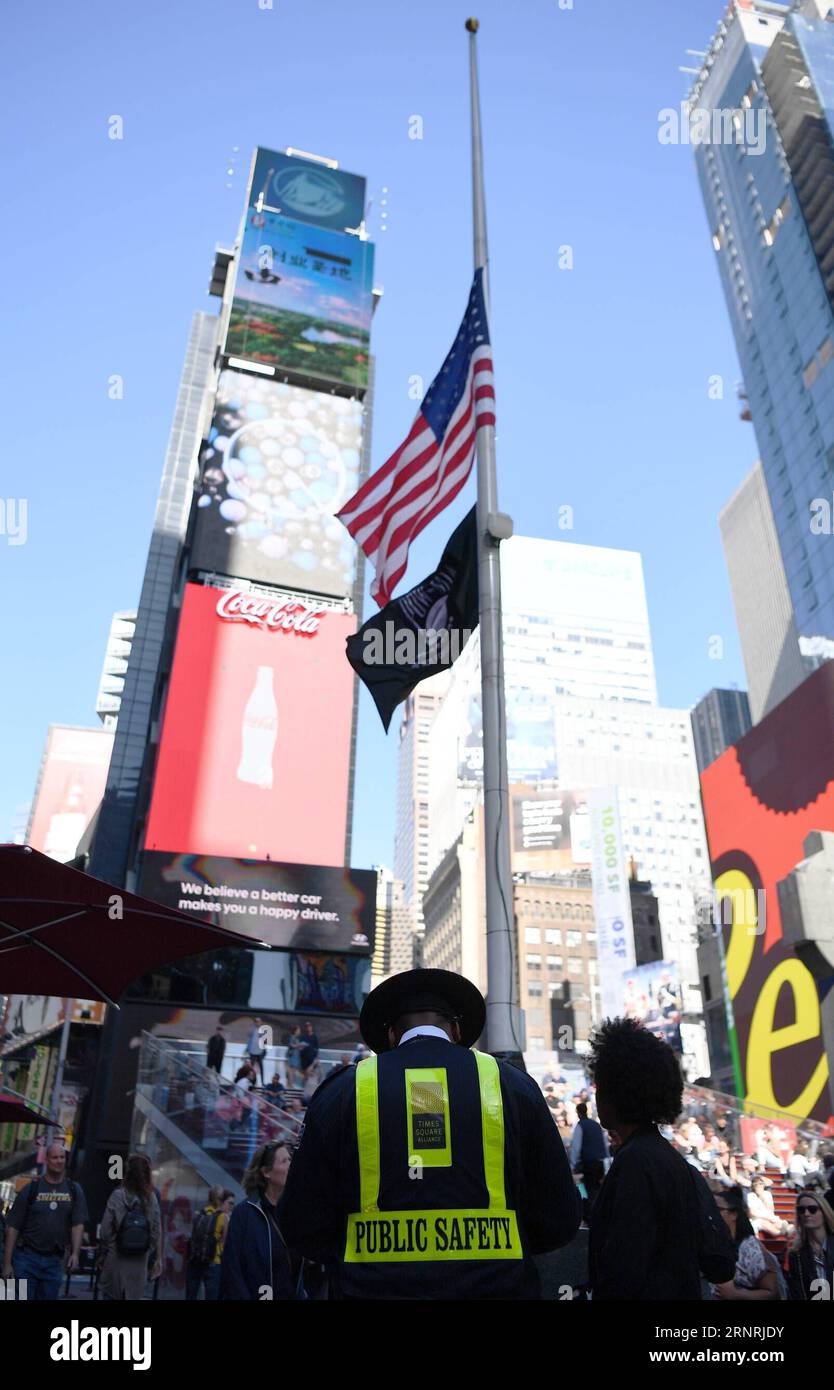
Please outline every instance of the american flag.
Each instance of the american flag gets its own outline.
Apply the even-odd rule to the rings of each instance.
[[[409,433],[404,442],[343,507],[337,515],[360,546],[376,572],[370,591],[380,607],[386,605],[406,568],[410,542],[455,498],[468,478],[473,463],[477,430],[482,426],[495,423],[495,396],[491,351],[483,285],[483,271],[480,267],[475,274],[466,312],[449,355],[426,394]]]

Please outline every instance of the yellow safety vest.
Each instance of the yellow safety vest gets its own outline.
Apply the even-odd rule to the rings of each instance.
[[[356,1066],[356,1109],[360,1186],[360,1211],[348,1216],[344,1262],[359,1263],[473,1260],[521,1260],[523,1255],[515,1211],[506,1207],[504,1172],[504,1118],[498,1064],[491,1056],[475,1051],[481,1101],[484,1168],[489,1201],[486,1208],[462,1209],[380,1211],[378,1204],[380,1180],[380,1148],[377,1057],[366,1058]],[[405,1076],[410,1163],[425,1167],[452,1165],[446,1068],[406,1069]]]

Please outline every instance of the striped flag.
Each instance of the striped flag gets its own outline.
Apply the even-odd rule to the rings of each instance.
[[[407,438],[394,453],[363,485],[337,514],[376,570],[370,592],[381,608],[387,603],[406,568],[410,542],[458,495],[472,468],[477,430],[484,425],[495,425],[495,401],[493,369],[483,284],[483,269],[476,269],[467,309],[452,348],[424,399]]]

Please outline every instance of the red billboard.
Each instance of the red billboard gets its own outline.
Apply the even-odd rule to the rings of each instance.
[[[344,864],[354,675],[345,657],[345,639],[357,629],[355,615],[259,593],[186,584],[145,837],[145,850],[273,860],[298,864],[340,865]]]
[[[27,843],[60,862],[67,862],[75,856],[77,846],[103,797],[115,734],[109,730],[52,725],[49,730],[27,836]]]
[[[804,839],[813,830],[834,830],[834,663],[826,663],[702,774],[701,787],[716,896],[724,903],[723,925],[729,993],[732,999],[744,1089],[750,1103],[825,1122],[832,1112],[829,1088],[829,1065],[822,1042],[819,989],[812,975],[783,937],[777,886],[804,858]]]

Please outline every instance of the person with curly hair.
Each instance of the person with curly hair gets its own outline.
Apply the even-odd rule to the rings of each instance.
[[[667,1044],[631,1018],[606,1019],[592,1038],[588,1069],[596,1086],[597,1109],[601,1126],[618,1136],[612,1164],[589,1215],[589,1268],[593,1301],[622,1300],[648,1301],[701,1299],[701,1274],[720,1284],[733,1277],[735,1261],[712,1196],[704,1180],[659,1132],[659,1124],[673,1125],[682,1108],[683,1081],[677,1056]]]

